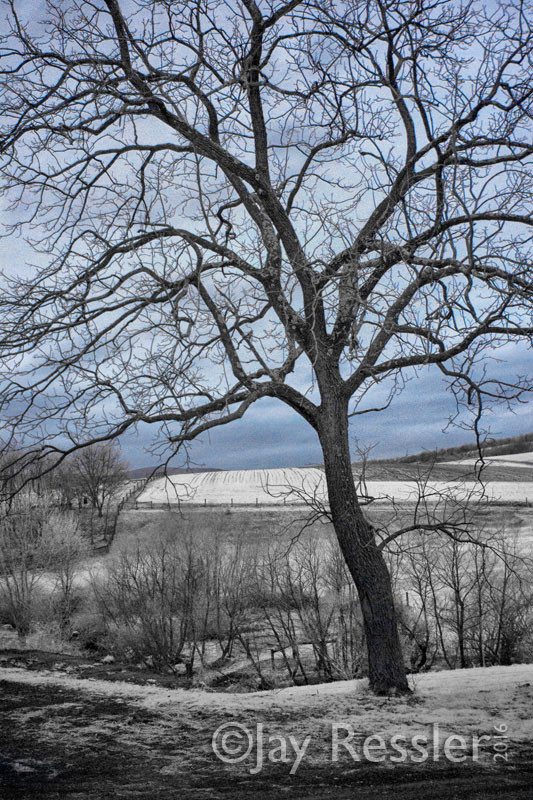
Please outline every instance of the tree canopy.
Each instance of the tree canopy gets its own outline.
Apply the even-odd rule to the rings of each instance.
[[[70,449],[82,442],[117,436],[141,421],[156,424],[174,449],[213,427],[240,417],[259,398],[274,397],[294,408],[316,429],[323,387],[336,382],[356,413],[364,413],[367,388],[387,378],[397,388],[406,369],[434,363],[468,400],[516,395],[530,384],[525,377],[510,386],[479,368],[500,344],[531,336],[532,44],[531,7],[524,3],[397,2],[204,1],[182,4],[162,1],[49,4],[43,20],[34,20],[31,10],[14,0],[7,5],[8,28],[1,42],[1,175],[10,205],[11,233],[23,231],[41,254],[38,267],[8,273],[0,302],[0,354],[5,366],[0,400],[5,422],[50,448]]]

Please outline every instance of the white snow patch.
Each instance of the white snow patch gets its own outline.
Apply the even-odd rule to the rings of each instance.
[[[533,452],[523,452],[525,453],[510,454],[491,456],[484,459],[484,463],[487,467],[491,465],[498,466],[506,466],[528,468],[533,468]],[[461,460],[442,462],[444,464],[454,464],[469,466],[479,465],[480,461],[476,458],[467,458]]]

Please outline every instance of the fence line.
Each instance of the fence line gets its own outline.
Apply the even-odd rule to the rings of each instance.
[[[153,474],[146,478],[135,481],[135,485],[128,490],[122,497],[116,509],[110,534],[108,537],[106,529],[106,545],[96,549],[103,551],[108,552],[116,535],[117,527],[120,514],[128,502],[134,495],[137,497],[143,492],[149,482],[155,479],[157,476]]]

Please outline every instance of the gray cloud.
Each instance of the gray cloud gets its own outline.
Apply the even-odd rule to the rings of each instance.
[[[212,431],[200,441],[193,443],[191,453],[195,462],[204,466],[229,469],[294,466],[318,463],[322,460],[318,439],[312,428],[286,406],[276,400],[263,400],[254,405],[243,419]],[[444,429],[455,410],[454,397],[437,371],[428,369],[412,377],[387,410],[356,417],[351,424],[352,443],[357,440],[361,447],[373,447],[371,454],[374,458],[400,456],[420,451],[457,445],[473,439],[473,434],[452,425],[445,434]],[[530,405],[518,405],[511,411],[503,404],[488,411],[484,419],[485,429],[495,436],[517,435],[533,430]],[[134,467],[157,463],[144,450],[150,443],[154,431],[147,426],[135,437],[123,437],[122,444],[124,455]],[[502,353],[505,357],[496,367],[499,379],[511,379],[516,374],[528,374],[531,355],[523,348],[515,346]],[[386,387],[380,385],[367,399],[368,406],[381,402],[386,398]]]

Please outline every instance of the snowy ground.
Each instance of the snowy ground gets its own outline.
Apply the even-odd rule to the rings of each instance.
[[[366,707],[369,696],[366,679],[362,679],[247,693],[218,693],[197,689],[175,689],[78,678],[53,672],[40,672],[14,668],[0,668],[0,680],[41,686],[54,685],[110,697],[127,698],[146,708],[190,709],[215,708],[228,711],[249,710],[263,711],[277,707],[293,711],[318,709],[333,722],[337,713],[341,717],[356,715],[358,728],[392,734],[403,724],[418,730],[429,724],[439,724],[443,733],[457,730],[490,732],[496,725],[506,724],[508,739],[515,741],[533,741],[533,664],[519,664],[511,666],[439,671],[409,676],[416,697],[415,710],[411,698],[387,700],[373,698],[372,708]]]
[[[294,468],[290,469],[239,470],[175,476],[152,481],[138,499],[140,504],[152,504],[239,505],[271,505],[303,503],[304,496],[310,498],[315,497],[324,502],[326,495],[326,486],[323,472],[316,468]],[[499,482],[488,482],[482,490],[477,488],[473,482],[459,481],[455,483],[439,481],[430,481],[424,485],[424,496],[429,499],[437,499],[445,493],[451,493],[458,498],[470,498],[473,492],[476,498],[482,492],[486,498],[496,501],[519,502],[533,500],[533,483],[526,481],[509,483]],[[377,500],[413,501],[417,499],[420,490],[416,481],[367,481],[364,487],[364,493]]]
[[[370,497],[394,499],[396,501],[415,501],[422,491],[425,498],[429,500],[438,498],[446,494],[462,499],[475,499],[483,497],[492,501],[517,502],[524,502],[528,500],[533,500],[533,484],[529,482],[490,482],[478,487],[475,483],[464,481],[453,482],[430,481],[419,486],[415,481],[370,481],[366,485]]]
[[[529,468],[533,467],[533,452],[524,452],[524,453],[500,455],[488,457],[484,460],[484,464],[488,466],[492,465],[499,466],[503,465],[515,467]],[[479,459],[473,458],[469,458],[457,461],[441,462],[444,464],[456,464],[468,466],[472,466],[480,464]]]

